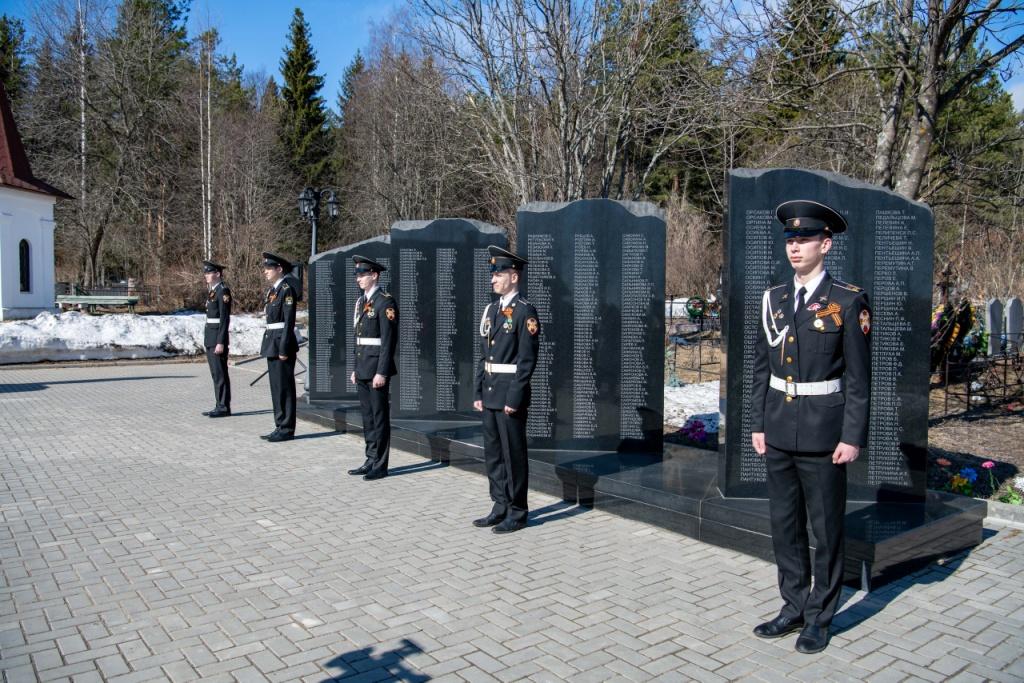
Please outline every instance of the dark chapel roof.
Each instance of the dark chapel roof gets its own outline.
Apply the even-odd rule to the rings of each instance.
[[[68,194],[34,177],[21,139],[16,126],[10,102],[2,82],[0,82],[0,187],[7,187],[39,193],[61,198],[72,198]]]

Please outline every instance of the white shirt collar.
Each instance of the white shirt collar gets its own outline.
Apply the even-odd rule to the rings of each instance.
[[[276,290],[284,280],[286,278],[282,277],[274,282],[273,287]]]
[[[373,285],[368,292],[364,292],[363,295],[366,301],[369,301],[377,290],[379,289],[379,285]]]
[[[518,290],[515,290],[500,298],[499,303],[499,307],[503,308],[507,307],[518,294]]]
[[[794,274],[793,280],[794,286],[794,297],[802,286],[805,290],[804,302],[810,301],[811,297],[817,289],[823,280],[827,272],[824,268],[815,278],[808,282],[804,283],[799,282]]]

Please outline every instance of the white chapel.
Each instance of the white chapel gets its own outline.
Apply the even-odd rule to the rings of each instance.
[[[54,206],[58,198],[71,198],[67,194],[34,177],[13,117],[12,108],[4,88],[0,82],[0,320],[33,317],[42,311],[53,311],[55,301]]]

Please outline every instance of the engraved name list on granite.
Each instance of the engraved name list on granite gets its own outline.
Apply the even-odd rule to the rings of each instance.
[[[391,237],[395,263],[396,296],[400,309],[398,355],[398,372],[393,389],[392,415],[399,418],[433,420],[475,418],[472,407],[475,391],[475,363],[479,356],[478,324],[484,309],[493,298],[487,261],[487,245],[508,246],[507,236],[502,228],[473,220],[445,218],[428,221],[401,221],[392,226]]]
[[[541,321],[540,354],[531,384],[532,398],[526,427],[531,446],[540,449],[662,452],[664,324],[664,277],[665,225],[661,212],[650,204],[604,200],[582,200],[564,204],[533,203],[521,206],[517,214],[518,252],[529,261],[525,274],[524,296],[536,307]]]

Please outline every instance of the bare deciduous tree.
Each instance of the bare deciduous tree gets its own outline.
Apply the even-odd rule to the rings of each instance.
[[[649,88],[657,76],[662,53],[680,48],[666,38],[684,3],[643,0],[583,3],[570,0],[537,0],[528,3],[503,0],[414,0],[409,33],[426,53],[434,57],[457,91],[448,104],[459,116],[468,116],[475,143],[483,157],[479,171],[487,181],[500,184],[516,204],[534,200],[566,201],[596,194],[607,196],[640,195],[647,176],[669,148],[707,123],[694,113],[705,99],[681,88]],[[643,164],[628,191],[623,180],[633,151],[644,145]],[[681,64],[673,63],[676,74],[661,74],[662,82],[688,83],[695,91],[702,81],[679,72]]]

